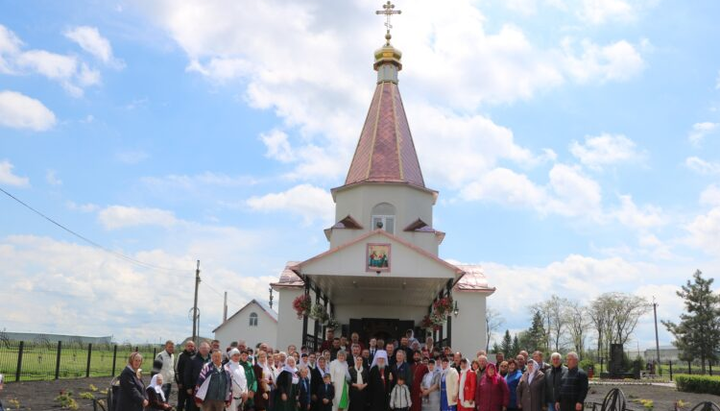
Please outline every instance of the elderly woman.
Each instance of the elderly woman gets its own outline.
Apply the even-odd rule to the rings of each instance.
[[[542,411],[545,404],[545,384],[544,380],[545,376],[539,369],[539,366],[536,361],[532,360],[527,363],[527,370],[520,379],[517,390],[517,398],[518,408],[524,411]]]
[[[143,360],[142,355],[137,352],[133,352],[128,359],[128,364],[123,370],[119,378],[119,388],[116,409],[127,411],[141,411],[150,404],[146,396],[145,386],[141,378],[141,372],[140,367]]]
[[[287,357],[285,365],[276,380],[276,387],[273,393],[273,400],[272,407],[273,411],[296,411],[298,403],[298,391],[299,377],[297,373],[295,358],[292,355]]]
[[[172,408],[168,401],[162,388],[164,382],[162,374],[157,374],[152,377],[149,385],[146,390],[146,392],[149,404],[146,409],[155,410],[168,410]]]
[[[497,372],[495,364],[489,363],[486,368],[486,371],[482,377],[478,377],[479,379],[475,395],[476,406],[478,411],[502,411],[506,409],[509,403],[509,390],[506,382]]]
[[[229,360],[227,364],[225,364],[225,370],[230,374],[232,398],[230,406],[226,408],[230,411],[235,411],[246,401],[248,393],[247,380],[244,367],[240,364],[241,354],[237,348],[233,348],[229,353]]]
[[[348,408],[349,398],[347,381],[349,378],[349,374],[348,365],[346,361],[347,354],[344,350],[337,351],[336,357],[337,358],[330,363],[330,368],[331,380],[334,386],[335,394],[333,402],[333,411],[344,410]]]
[[[435,360],[430,359],[427,364],[428,372],[423,376],[421,384],[421,396],[422,398],[421,411],[440,411],[440,374],[439,367],[436,367]]]

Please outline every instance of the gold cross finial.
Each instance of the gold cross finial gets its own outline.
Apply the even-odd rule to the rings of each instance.
[[[390,35],[390,29],[392,28],[391,21],[391,16],[394,14],[401,14],[401,10],[395,10],[395,5],[391,1],[387,1],[387,3],[382,6],[384,10],[377,10],[376,13],[378,15],[384,14],[386,16],[386,20],[385,25],[387,29],[386,39],[387,39],[389,45]]]

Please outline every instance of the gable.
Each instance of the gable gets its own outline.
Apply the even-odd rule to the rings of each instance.
[[[211,332],[213,333],[227,325],[238,322],[248,324],[251,313],[255,312],[258,316],[258,321],[271,321],[276,324],[278,321],[277,313],[273,310],[261,303],[253,299],[231,316],[224,322]]]

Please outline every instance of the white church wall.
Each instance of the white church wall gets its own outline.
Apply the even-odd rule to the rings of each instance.
[[[219,340],[222,348],[228,347],[232,341],[245,340],[248,347],[255,348],[258,343],[264,342],[273,345],[277,339],[277,335],[278,323],[274,320],[258,305],[252,304],[240,312],[229,319],[215,332],[215,339]],[[253,312],[257,315],[257,326],[250,326],[250,316]]]
[[[460,351],[466,356],[474,356],[478,350],[485,349],[487,336],[485,320],[486,316],[486,295],[483,293],[453,290],[452,296],[458,305],[459,312],[458,316],[452,318],[452,347],[454,351]]]
[[[432,193],[404,185],[388,184],[369,184],[356,186],[336,192],[336,222],[350,215],[363,226],[363,230],[350,230],[353,237],[361,235],[375,229],[372,225],[372,208],[381,203],[388,203],[394,206],[396,211],[394,234],[410,242],[412,233],[406,233],[402,230],[419,218],[432,227],[432,210],[434,202],[434,197]],[[337,247],[347,240],[333,237],[331,243],[331,248]],[[427,251],[433,252],[431,248]]]
[[[299,348],[301,344],[302,330],[302,320],[298,320],[297,316],[292,304],[295,298],[299,296],[304,292],[303,288],[300,287],[296,288],[283,288],[279,290],[278,317],[278,326],[277,339],[274,346],[284,351],[289,344],[294,344]]]
[[[448,267],[431,258],[421,256],[415,251],[402,244],[392,240],[385,236],[378,234],[370,237],[365,241],[352,245],[338,252],[303,265],[303,273],[308,274],[325,274],[349,276],[368,276],[373,274],[366,271],[366,243],[391,243],[390,271],[382,275],[392,277],[433,278],[452,278],[455,274]]]

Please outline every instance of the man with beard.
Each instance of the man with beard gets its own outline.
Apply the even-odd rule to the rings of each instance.
[[[254,409],[254,395],[258,390],[257,385],[258,385],[253,366],[248,360],[248,356],[249,354],[247,350],[241,352],[241,358],[239,364],[244,368],[246,377],[246,381],[248,393],[247,399],[244,404],[244,410]]]
[[[388,406],[389,394],[391,389],[390,372],[387,362],[388,356],[386,351],[382,350],[378,350],[375,354],[369,376],[369,400],[372,411],[388,411]]]
[[[422,406],[421,395],[421,384],[424,376],[428,371],[428,367],[423,363],[420,351],[415,351],[413,355],[413,363],[410,368],[413,376],[413,380],[411,384],[408,384],[411,393],[412,403],[410,409],[412,411],[420,411]]]

